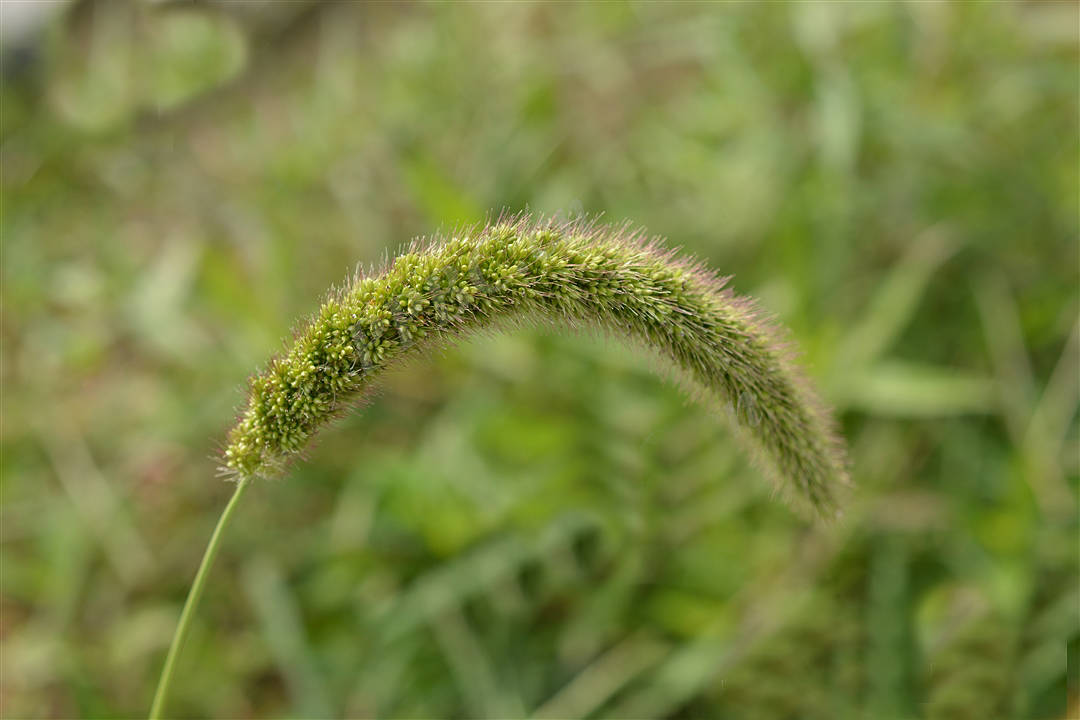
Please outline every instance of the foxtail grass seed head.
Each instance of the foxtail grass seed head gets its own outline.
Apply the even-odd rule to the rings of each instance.
[[[519,215],[412,246],[378,275],[356,277],[344,288],[333,293],[297,332],[293,346],[251,379],[248,403],[228,436],[223,470],[242,478],[278,475],[327,422],[364,397],[382,372],[408,356],[511,321],[537,321],[598,328],[640,342],[665,358],[696,394],[729,408],[738,434],[746,440],[759,464],[785,495],[827,515],[834,509],[837,491],[847,483],[845,454],[830,416],[792,360],[777,331],[749,301],[724,288],[725,281],[697,263],[680,258],[637,231],[582,221],[561,222]]]

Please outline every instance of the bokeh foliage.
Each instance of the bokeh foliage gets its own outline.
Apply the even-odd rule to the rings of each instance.
[[[130,3],[97,1],[71,4],[38,37],[4,46],[0,160],[2,164],[3,382],[0,712],[6,717],[118,717],[144,714],[188,582],[230,487],[214,477],[216,452],[242,398],[242,381],[357,263],[376,263],[410,238],[506,208],[634,220],[708,261],[792,328],[808,366],[842,416],[857,486],[842,523],[823,528],[779,505],[717,419],[656,378],[649,360],[598,338],[525,330],[480,340],[395,373],[372,405],[343,421],[287,479],[254,488],[232,525],[176,678],[173,711],[185,717],[545,717],[1058,719],[1077,712],[1080,658],[1078,531],[1078,21],[1075,3],[580,4]]]

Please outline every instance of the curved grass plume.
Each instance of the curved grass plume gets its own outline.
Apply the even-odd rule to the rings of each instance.
[[[331,296],[297,334],[292,348],[251,380],[249,403],[229,435],[225,456],[225,469],[241,477],[277,475],[325,423],[364,395],[381,373],[407,355],[454,341],[507,320],[535,319],[598,327],[639,341],[671,361],[700,394],[738,409],[736,422],[771,475],[790,496],[806,500],[814,509],[828,510],[845,478],[842,448],[832,430],[832,422],[768,324],[748,301],[723,288],[724,280],[625,229],[580,222],[559,223],[520,216],[450,238],[414,246],[378,275],[358,278]]]
[[[702,398],[734,409],[734,425],[764,470],[786,496],[826,516],[834,510],[837,491],[847,483],[844,451],[830,416],[793,362],[776,329],[746,300],[723,288],[726,281],[697,263],[681,259],[637,231],[590,222],[561,222],[520,215],[413,246],[377,275],[358,277],[332,295],[297,332],[292,347],[251,380],[249,400],[228,437],[222,470],[238,478],[237,494],[254,478],[280,474],[326,423],[364,397],[384,370],[410,355],[461,340],[472,333],[523,320],[600,328],[643,345],[667,360],[678,375]],[[172,669],[198,592],[189,597],[155,699],[152,717],[160,717]],[[216,532],[197,579],[204,577],[221,533]]]

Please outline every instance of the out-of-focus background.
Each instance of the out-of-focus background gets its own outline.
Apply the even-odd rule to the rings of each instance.
[[[3,378],[0,714],[5,718],[136,717],[145,714],[184,595],[230,486],[215,476],[215,455],[251,373],[358,263],[377,263],[412,238],[508,209],[632,220],[706,260],[790,327],[811,372],[843,421],[857,487],[839,524],[817,525],[778,503],[721,423],[655,376],[652,361],[609,341],[537,330],[480,339],[393,373],[375,402],[324,433],[309,462],[247,494],[229,531],[176,676],[170,709],[180,717],[496,717],[1059,720],[1078,717],[1080,642],[1078,574],[1078,16],[1076,3],[399,4],[323,2],[3,2],[2,176]]]

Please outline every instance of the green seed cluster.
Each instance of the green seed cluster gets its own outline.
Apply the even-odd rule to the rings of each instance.
[[[682,261],[635,232],[589,223],[544,221],[520,216],[409,249],[377,276],[356,277],[346,288],[333,294],[298,333],[293,347],[251,380],[249,403],[228,437],[224,470],[244,477],[276,475],[327,421],[361,398],[381,372],[403,357],[511,320],[557,321],[570,326],[598,327],[640,341],[667,358],[700,394],[734,408],[736,423],[778,485],[821,511],[831,507],[837,487],[846,483],[844,454],[827,412],[817,401],[769,327],[747,301],[722,288],[724,282],[700,266]]]

